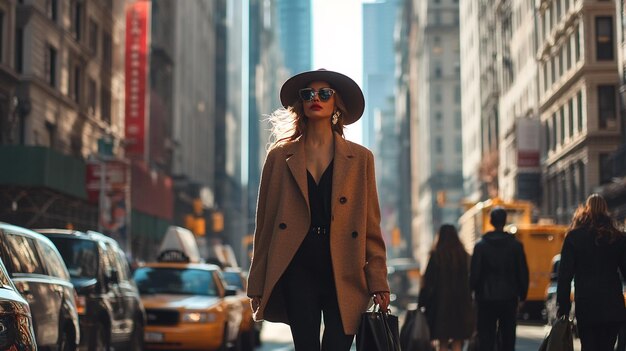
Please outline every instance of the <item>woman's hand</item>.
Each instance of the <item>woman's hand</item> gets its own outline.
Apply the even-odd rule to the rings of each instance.
[[[380,306],[380,310],[385,311],[385,312],[389,310],[390,297],[390,293],[388,292],[377,292],[373,294],[373,297],[374,303],[379,305]]]
[[[256,313],[261,303],[261,297],[252,297],[250,300],[251,307],[253,312]]]

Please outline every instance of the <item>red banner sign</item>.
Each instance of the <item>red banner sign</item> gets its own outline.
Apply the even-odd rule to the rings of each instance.
[[[148,96],[147,92],[149,43],[150,23],[150,11],[151,1],[137,1],[127,6],[126,17],[126,40],[125,63],[125,124],[126,152],[128,156],[138,156],[143,158],[146,152],[149,130],[148,119]]]

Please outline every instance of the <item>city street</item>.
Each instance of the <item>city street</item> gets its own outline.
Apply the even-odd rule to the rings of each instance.
[[[263,346],[257,349],[257,351],[294,351],[292,343],[289,327],[286,325],[274,323],[269,323],[265,322],[262,333]],[[517,336],[516,351],[536,351],[539,347],[544,337],[548,330],[543,325],[533,324],[525,324],[523,325],[518,325],[517,332]],[[574,350],[578,351],[581,350],[579,340],[576,339],[574,343]],[[356,350],[354,344],[352,350]]]

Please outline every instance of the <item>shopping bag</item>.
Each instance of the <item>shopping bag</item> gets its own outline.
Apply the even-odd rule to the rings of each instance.
[[[539,348],[539,351],[573,351],[573,322],[564,316],[561,316],[553,325],[550,331],[543,341]]]
[[[372,310],[362,313],[359,328],[356,335],[356,347],[357,351],[400,351],[398,318],[387,311],[381,311],[380,307],[376,308],[377,304]]]
[[[407,310],[406,316],[400,332],[400,345],[402,350],[409,351],[429,351],[433,350],[430,338],[430,331],[426,317],[424,313],[419,308]]]

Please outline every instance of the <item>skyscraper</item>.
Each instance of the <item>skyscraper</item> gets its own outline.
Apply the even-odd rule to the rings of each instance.
[[[278,0],[277,5],[279,25],[278,28],[280,44],[284,55],[284,61],[285,67],[289,70],[292,75],[301,72],[311,70],[312,66],[312,7],[311,0]]]

